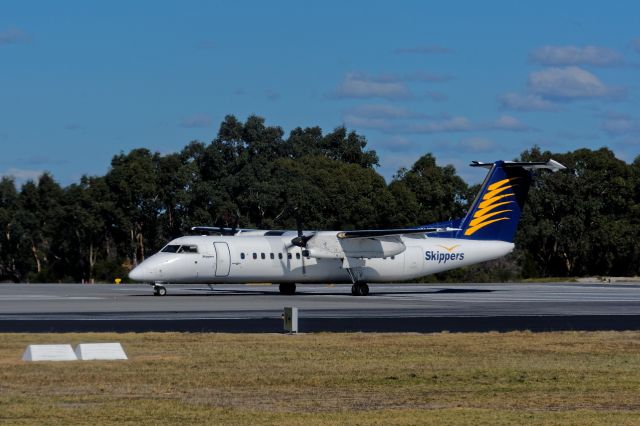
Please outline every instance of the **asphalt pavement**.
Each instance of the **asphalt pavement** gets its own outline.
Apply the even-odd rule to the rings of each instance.
[[[136,332],[153,331],[260,332],[283,332],[282,312],[286,305],[299,308],[299,328],[301,332],[330,331],[393,332],[488,331],[530,330],[535,331],[572,330],[640,330],[640,284],[511,283],[513,284],[370,284],[371,294],[363,297],[351,296],[350,285],[298,285],[298,292],[293,296],[280,295],[277,285],[213,285],[167,285],[168,295],[154,297],[151,286],[136,284],[0,284],[0,332],[51,332],[96,331]]]

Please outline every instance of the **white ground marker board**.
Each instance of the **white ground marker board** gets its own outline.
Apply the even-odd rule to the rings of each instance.
[[[78,344],[75,350],[75,354],[79,360],[126,360],[128,359],[120,343],[90,343],[86,344]]]
[[[25,361],[74,361],[78,359],[70,344],[56,344],[54,345],[29,345],[25,351],[22,358]]]

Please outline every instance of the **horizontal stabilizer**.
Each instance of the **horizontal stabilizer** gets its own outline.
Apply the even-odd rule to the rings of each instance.
[[[515,167],[520,167],[527,170],[538,169],[547,169],[556,172],[560,170],[566,169],[566,167],[560,163],[552,159],[548,160],[550,161],[544,162],[524,162],[504,161],[501,166],[506,168]],[[474,161],[469,165],[472,167],[481,167],[491,169],[495,163],[485,163],[483,162]]]

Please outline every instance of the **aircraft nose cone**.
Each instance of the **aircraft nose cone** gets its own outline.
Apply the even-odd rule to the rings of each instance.
[[[149,279],[149,272],[146,267],[144,267],[140,265],[131,270],[128,275],[131,280],[138,281],[144,281]]]

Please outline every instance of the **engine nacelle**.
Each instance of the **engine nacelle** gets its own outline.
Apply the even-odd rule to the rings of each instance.
[[[337,233],[328,231],[324,232],[322,231],[317,233],[308,242],[306,247],[311,257],[320,258],[338,259],[347,257],[354,258],[383,258],[397,255],[405,251],[406,247],[398,235],[370,238],[350,238],[342,239],[338,238]]]

